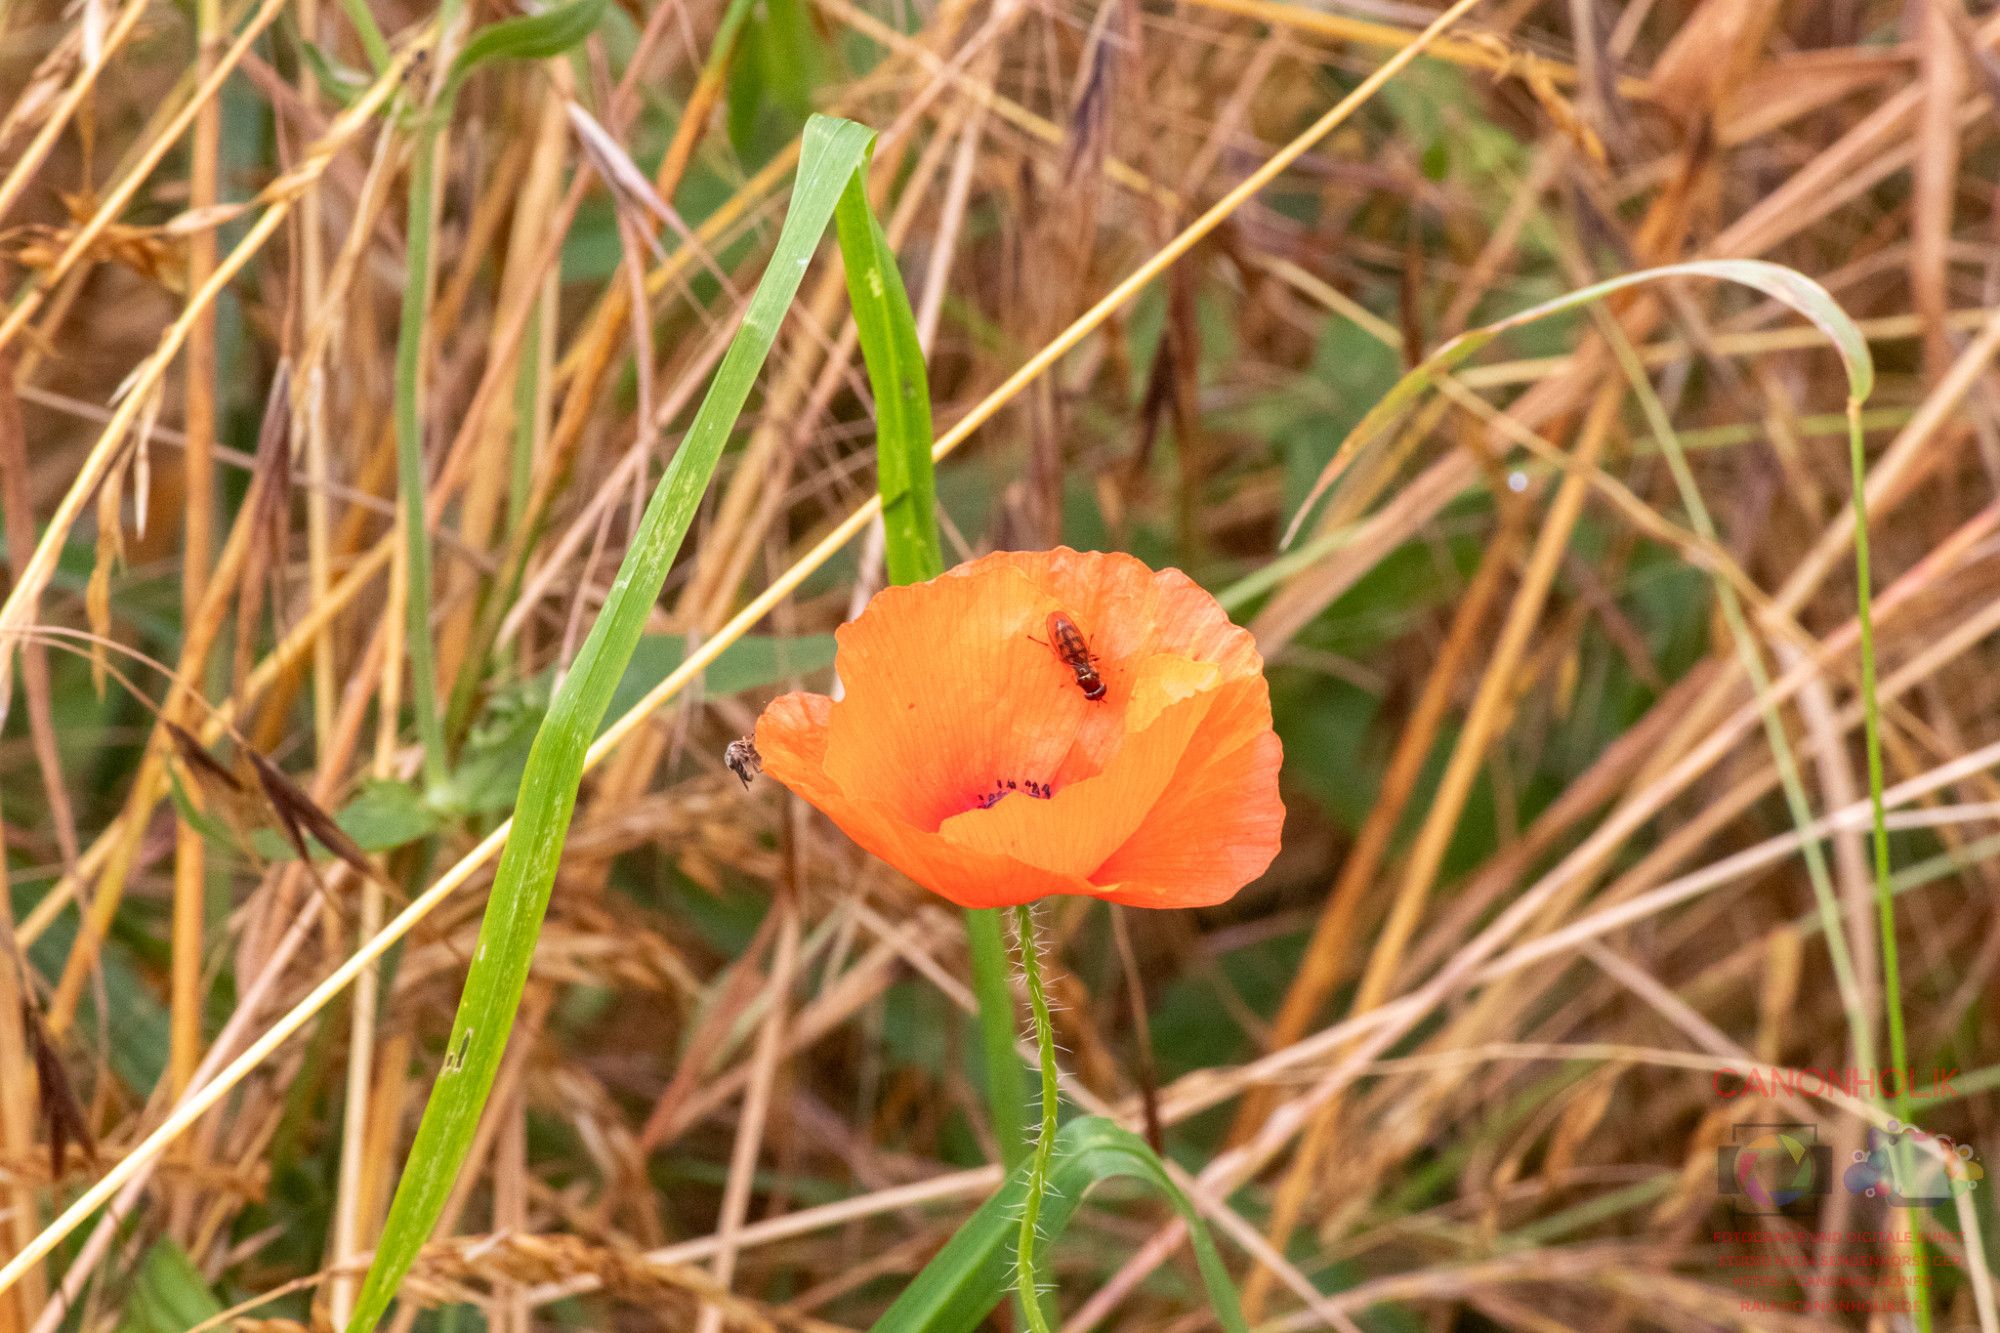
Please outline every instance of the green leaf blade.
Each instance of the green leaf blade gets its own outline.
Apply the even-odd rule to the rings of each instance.
[[[452,63],[448,87],[454,88],[481,64],[498,59],[538,60],[558,56],[587,39],[597,28],[607,8],[608,0],[573,0],[542,12],[504,20],[481,27],[471,36]]]
[[[117,1326],[117,1333],[174,1333],[212,1320],[223,1313],[222,1305],[184,1250],[171,1239],[163,1238],[152,1244],[141,1264]]]
[[[932,419],[924,359],[910,303],[888,242],[868,203],[864,177],[859,173],[850,181],[836,210],[836,223],[851,303],[876,409],[878,485],[882,498],[889,580],[898,585],[927,580],[943,571],[935,507]]]
[[[529,753],[511,833],[503,852],[439,1078],[434,1085],[348,1330],[361,1333],[374,1328],[442,1213],[495,1080],[519,1006],[578,793],[588,746],[621,680],[686,532],[846,182],[863,161],[874,134],[854,123],[817,117],[808,125],[792,202],[771,259],[683,442],[660,480],[596,620],[554,697]]]
[[[1017,1170],[956,1233],[873,1326],[873,1333],[972,1333],[1007,1294],[1012,1284],[1012,1247],[1019,1211],[1027,1189],[1026,1167]],[[1049,1190],[1041,1216],[1044,1234],[1051,1239],[1063,1232],[1087,1192],[1095,1185],[1114,1178],[1136,1179],[1161,1192],[1186,1222],[1199,1269],[1217,1320],[1230,1333],[1246,1331],[1237,1293],[1202,1217],[1144,1140],[1106,1118],[1087,1116],[1071,1121],[1058,1133]]]

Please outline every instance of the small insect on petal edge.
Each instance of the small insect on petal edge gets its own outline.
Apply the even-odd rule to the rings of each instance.
[[[752,737],[746,736],[728,744],[724,752],[724,764],[741,780],[746,790],[762,768],[762,760]]]

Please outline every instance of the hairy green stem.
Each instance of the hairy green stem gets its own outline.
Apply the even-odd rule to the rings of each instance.
[[[1033,1333],[1050,1333],[1050,1327],[1040,1303],[1033,1259],[1042,1205],[1048,1186],[1048,1175],[1058,1127],[1058,1077],[1049,1007],[1041,975],[1032,906],[1023,904],[1016,907],[1017,944],[1031,1007],[1041,1069],[1041,1124],[1032,1155],[1019,1228],[1016,1271],[1017,1287],[1026,1322]]]

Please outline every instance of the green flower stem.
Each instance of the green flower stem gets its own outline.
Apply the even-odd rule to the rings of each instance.
[[[1859,659],[1873,839],[1874,869],[1883,969],[1882,992],[1889,1046],[1889,1066],[1900,1074],[1891,1104],[1897,1119],[1909,1124],[1911,1092],[1894,913],[1895,890],[1887,836],[1872,618],[1871,579],[1865,493],[1866,477],[1860,395],[1850,397],[1847,412],[1855,522]],[[1800,775],[1770,695],[1771,686],[1733,586],[1719,574],[1715,580],[1719,602],[1764,717],[1765,727],[1794,821],[1804,834],[1813,821]],[[1801,843],[1834,970],[1855,1043],[1857,1063],[1866,1068],[1876,1067],[1870,1021],[1860,1009],[1859,990],[1846,946],[1839,908],[1819,840],[1804,836]],[[1650,422],[1698,535],[1713,544],[1717,535],[1676,435],[1638,359],[1637,352],[1609,320],[1600,320]],[[1933,1327],[1927,1286],[1918,1286],[1913,1301],[1917,1327],[1925,1333]],[[1926,1272],[1925,1245],[1921,1228],[1913,1228],[1908,1247],[1915,1276]],[[1914,1150],[1905,1136],[1896,1145],[1899,1172],[1912,1170]]]
[[[1861,992],[1842,922],[1842,912],[1821,841],[1807,834],[1815,820],[1799,765],[1788,739],[1762,654],[1733,582],[1718,570],[1713,573],[1718,605],[1757,705],[1791,818],[1801,834],[1800,848],[1818,909],[1837,989],[1847,1016],[1857,1065],[1873,1069],[1877,1064],[1872,1025],[1863,1008]],[[1600,309],[1593,311],[1600,329],[1617,356],[1660,447],[1695,532],[1712,547],[1720,549],[1720,537],[1704,501],[1682,445],[1634,347],[1618,325]]]
[[[1034,1264],[1034,1251],[1043,1201],[1048,1189],[1048,1175],[1058,1129],[1058,1077],[1049,1007],[1040,969],[1032,907],[1024,903],[1015,909],[1019,955],[1030,1001],[1041,1069],[1041,1127],[1034,1146],[1020,1221],[1017,1249],[1017,1287],[1026,1322],[1032,1333],[1051,1333],[1040,1303]]]

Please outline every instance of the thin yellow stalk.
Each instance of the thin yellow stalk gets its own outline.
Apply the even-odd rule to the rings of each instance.
[[[213,541],[216,356],[214,311],[212,305],[197,315],[187,344],[183,468],[184,513],[182,577],[183,623],[193,624],[202,610]],[[201,1040],[201,993],[206,877],[205,843],[200,832],[184,819],[176,822],[172,912],[169,1089],[176,1098],[187,1088],[199,1059]],[[221,121],[219,97],[206,97],[197,102],[190,177],[190,207],[200,210],[216,202]],[[200,0],[197,15],[200,68],[206,81],[216,63],[223,34],[219,0]],[[203,227],[189,239],[188,285],[199,292],[213,273],[217,257],[215,230]],[[198,689],[206,662],[191,662],[193,683]]]
[[[36,1147],[38,1117],[33,1094],[35,1074],[25,1026],[26,1016],[14,955],[0,957],[0,1152],[13,1161],[26,1160]],[[6,1202],[0,1213],[0,1236],[11,1249],[30,1244],[40,1226],[41,1208],[36,1190],[23,1174],[10,1173],[14,1178],[2,1196]],[[0,1329],[24,1329],[43,1303],[46,1285],[40,1266],[25,1275],[17,1291],[10,1296],[0,1293]],[[0,891],[0,939],[15,942],[11,895]],[[0,865],[5,863],[5,825],[0,820]]]
[[[774,909],[780,914],[768,985],[768,1001],[752,1058],[750,1081],[738,1119],[728,1178],[716,1231],[719,1246],[711,1267],[716,1285],[727,1293],[734,1277],[739,1237],[748,1213],[753,1182],[790,1015],[788,1000],[799,958],[800,928],[796,885],[786,885]],[[713,1304],[703,1307],[697,1333],[721,1333],[723,1311]],[[801,831],[802,819],[793,819],[793,833]],[[798,838],[792,839],[793,857],[797,857]]]
[[[345,1328],[359,1284],[353,1263],[367,1249],[363,1231],[371,1222],[364,1217],[365,1174],[370,1164],[365,1151],[379,999],[379,969],[370,967],[356,981],[346,1070],[347,1090],[343,1106],[342,1145],[331,1264],[336,1273],[329,1294],[333,1327]],[[383,897],[380,885],[365,885],[356,931],[363,940],[379,930],[383,915]]]
[[[305,499],[308,588],[315,603],[325,597],[331,583],[331,522],[327,497],[332,478],[327,445],[326,408],[327,379],[320,366],[303,368],[295,424],[303,441],[308,485]],[[311,328],[333,315],[327,307],[325,238],[320,196],[315,190],[307,194],[300,205],[300,276],[304,326]],[[321,634],[314,643],[312,671],[312,711],[315,738],[322,752],[333,731],[337,690],[333,635]],[[307,41],[318,41],[318,0],[300,0],[298,19],[301,32]],[[317,106],[317,83],[309,66],[301,72],[301,98],[309,111]]]
[[[1274,27],[1291,29],[1334,40],[1387,49],[1400,48],[1413,38],[1409,31],[1393,25],[1327,13],[1307,6],[1273,3],[1269,0],[1188,0],[1193,7],[1253,19]],[[1476,38],[1447,38],[1433,43],[1429,53],[1431,59],[1503,75],[1544,78],[1569,87],[1578,83],[1577,71],[1566,63],[1515,50],[1499,37],[1484,36]],[[1627,76],[1619,79],[1619,93],[1626,98],[1642,99],[1651,95],[1647,81]]]
[[[510,308],[542,285],[545,275],[534,267],[552,219],[558,217],[567,132],[561,99],[549,93],[521,108],[519,113],[532,140],[517,191],[508,191],[515,203],[505,246],[507,264],[498,284],[497,305]],[[504,514],[503,497],[514,503],[519,497],[508,496],[515,443],[524,424],[520,404],[511,399],[501,409],[485,415],[476,447],[483,459],[466,485],[459,526],[460,538],[475,549],[487,549]],[[475,571],[461,567],[453,584],[463,603],[440,630],[439,669],[442,681],[455,681],[460,674],[477,615]],[[503,358],[507,378],[538,388],[539,338],[523,337]]]
[[[370,965],[357,977],[351,1012],[338,1191],[332,1239],[332,1266],[337,1274],[328,1292],[334,1328],[347,1327],[361,1283],[353,1261],[367,1248],[363,1231],[373,1223],[364,1211],[364,1175],[369,1163],[364,1150],[380,996],[380,967]],[[381,670],[376,705],[377,726],[371,771],[378,780],[396,775],[408,588],[407,544],[392,536],[388,601],[380,618]],[[356,940],[365,943],[379,931],[384,911],[383,887],[372,879],[363,884]]]

